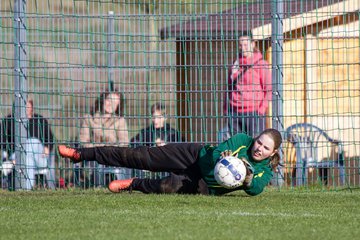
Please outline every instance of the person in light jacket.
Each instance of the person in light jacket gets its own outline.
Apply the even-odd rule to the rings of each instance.
[[[81,126],[79,138],[81,146],[86,148],[88,147],[92,147],[108,145],[123,147],[127,147],[129,144],[128,128],[126,120],[123,115],[124,105],[124,101],[123,94],[119,92],[116,90],[102,92],[91,109],[90,113],[85,116]],[[104,184],[110,180],[105,177],[111,178],[115,177],[111,173],[116,173],[118,179],[121,175],[130,172],[125,169],[111,169],[89,164],[90,170],[90,183],[95,186]],[[109,175],[105,174],[109,172]]]

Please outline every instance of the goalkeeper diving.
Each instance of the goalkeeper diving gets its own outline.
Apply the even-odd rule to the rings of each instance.
[[[58,145],[59,154],[63,157],[69,158],[72,162],[77,163],[83,161],[96,161],[100,164],[111,166],[131,168],[156,172],[168,172],[171,174],[161,179],[135,178],[120,180],[114,180],[109,185],[109,190],[115,193],[127,190],[129,191],[136,190],[145,193],[152,193],[163,194],[167,193],[190,194],[221,195],[238,190],[243,190],[249,195],[254,196],[260,194],[269,183],[280,162],[280,156],[278,152],[282,141],[281,133],[275,129],[266,129],[258,136],[254,138],[246,134],[242,133],[237,134],[216,146],[193,143],[173,143],[157,147],[140,146],[135,148],[110,146],[87,148],[71,148],[64,145]],[[219,185],[214,177],[214,168],[218,160],[231,155],[235,156],[244,162],[247,168],[246,175],[243,185],[239,187],[231,189],[225,188]]]

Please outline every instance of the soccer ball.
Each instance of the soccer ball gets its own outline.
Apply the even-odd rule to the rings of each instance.
[[[233,189],[231,188],[236,188],[242,186],[246,176],[246,167],[243,161],[242,162],[239,158],[232,156],[227,156],[227,157],[220,159],[216,164],[214,170],[214,177],[218,184],[226,188]]]

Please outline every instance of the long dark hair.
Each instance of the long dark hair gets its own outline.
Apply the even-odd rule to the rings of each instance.
[[[274,150],[280,150],[279,149],[282,143],[282,137],[279,131],[275,129],[271,128],[270,128],[265,130],[256,138],[258,138],[264,134],[269,136],[273,139],[274,143]],[[270,164],[273,170],[274,172],[280,163],[280,156],[279,151],[277,151],[274,155],[270,157]]]
[[[94,106],[91,109],[90,113],[93,117],[94,116],[96,112],[104,113],[104,100],[111,94],[116,94],[119,96],[120,100],[119,104],[114,113],[115,114],[118,116],[123,116],[124,104],[124,98],[123,94],[116,89],[112,90],[114,91],[109,91],[108,88],[106,91],[102,92],[98,98],[95,102]]]

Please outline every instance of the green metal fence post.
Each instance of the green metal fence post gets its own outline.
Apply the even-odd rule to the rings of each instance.
[[[26,187],[26,156],[25,147],[27,136],[26,126],[27,122],[26,110],[27,92],[27,79],[26,70],[27,64],[26,41],[26,25],[25,21],[26,1],[22,0],[15,0],[14,5],[14,20],[15,38],[14,45],[15,43],[14,54],[14,79],[15,83],[14,96],[15,98],[13,115],[15,119],[15,130],[14,135],[15,145],[16,175],[15,189]]]
[[[277,129],[282,133],[284,132],[283,119],[283,88],[282,90],[283,82],[283,12],[283,1],[274,0],[272,3],[272,33],[271,37],[272,53],[272,80],[273,84],[272,111],[272,124],[273,128]],[[283,170],[280,168],[278,173],[274,173],[273,185],[282,186],[284,182],[283,175]],[[279,151],[281,158],[282,160],[282,151]]]

